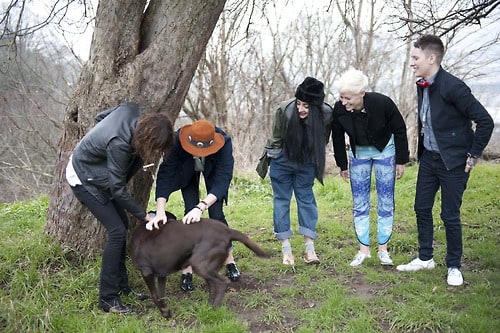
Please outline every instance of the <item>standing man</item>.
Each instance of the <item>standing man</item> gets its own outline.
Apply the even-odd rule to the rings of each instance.
[[[414,75],[421,78],[417,82],[419,121],[419,133],[418,148],[419,166],[414,207],[417,220],[419,251],[418,257],[407,264],[397,266],[398,271],[415,271],[423,269],[432,269],[436,266],[433,257],[433,221],[432,210],[437,190],[441,188],[441,217],[445,226],[447,245],[446,264],[448,268],[447,283],[451,286],[459,286],[463,284],[463,276],[461,271],[462,243],[462,233],[460,217],[460,208],[470,172],[481,155],[491,136],[494,125],[492,118],[487,111],[472,94],[470,89],[465,83],[442,68],[441,63],[445,52],[443,44],[439,37],[432,35],[424,35],[414,42],[411,54],[410,66],[414,69]],[[476,125],[475,131],[472,126],[473,121]]]

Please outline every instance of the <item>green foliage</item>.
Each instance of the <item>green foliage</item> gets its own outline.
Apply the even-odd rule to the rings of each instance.
[[[207,304],[208,295],[205,283],[199,276],[194,276],[195,290],[187,295],[178,290],[179,275],[175,274],[167,278],[167,301],[173,313],[172,320],[165,320],[150,300],[140,302],[129,297],[123,299],[135,309],[134,315],[124,316],[103,313],[97,306],[100,259],[84,259],[70,249],[62,248],[43,233],[48,198],[0,206],[0,287],[0,331],[6,332],[302,332],[500,332],[498,302],[500,291],[500,266],[497,253],[500,209],[500,200],[498,196],[500,167],[496,164],[483,163],[474,168],[464,199],[462,210],[464,246],[463,267],[465,282],[463,287],[449,288],[445,280],[446,243],[443,225],[439,218],[439,201],[435,208],[435,259],[438,265],[434,270],[409,273],[397,272],[394,267],[381,267],[372,248],[372,257],[355,270],[348,263],[358,250],[352,224],[351,201],[349,184],[334,176],[326,176],[324,187],[317,183],[314,188],[320,212],[316,249],[321,260],[319,266],[307,266],[300,258],[304,247],[302,238],[297,232],[291,241],[297,265],[293,268],[281,265],[280,244],[274,239],[272,221],[272,191],[268,180],[250,176],[234,178],[226,213],[230,225],[248,234],[272,254],[271,260],[259,259],[241,244],[235,244],[234,253],[243,275],[240,282],[229,285],[222,307],[214,309]],[[410,166],[396,187],[396,222],[389,248],[396,265],[407,261],[417,253],[416,227],[413,206],[416,166]],[[167,207],[180,217],[183,212],[181,195],[175,192]],[[132,288],[146,290],[144,283],[136,270],[128,263]],[[296,206],[292,203],[292,228],[297,231]],[[375,239],[375,224],[372,224],[372,239]],[[372,196],[372,207],[376,207],[376,196]],[[149,207],[155,209],[152,200]]]

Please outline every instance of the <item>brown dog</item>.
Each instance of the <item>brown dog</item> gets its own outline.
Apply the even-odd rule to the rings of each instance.
[[[231,241],[240,241],[259,257],[269,257],[269,255],[247,236],[239,231],[230,228],[219,221],[206,218],[202,218],[200,222],[187,225],[176,219],[174,215],[167,211],[167,224],[161,224],[159,229],[148,231],[143,224],[138,224],[134,230],[131,239],[131,257],[134,264],[140,271],[150,291],[153,301],[165,318],[171,317],[171,312],[164,302],[166,276],[191,265],[194,272],[204,278],[209,288],[209,303],[214,306],[220,306],[229,280],[225,277],[219,274],[230,248]]]

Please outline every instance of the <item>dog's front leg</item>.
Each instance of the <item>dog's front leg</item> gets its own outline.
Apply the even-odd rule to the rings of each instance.
[[[165,276],[164,276],[160,276],[162,277],[157,277],[157,289],[159,298],[162,299],[165,297],[166,278]]]
[[[165,289],[165,277],[158,277],[158,288],[157,285],[156,280],[153,274],[147,275],[142,275],[150,291],[154,303],[158,308],[162,314],[163,317],[167,319],[171,317],[171,312],[168,308],[163,300]]]

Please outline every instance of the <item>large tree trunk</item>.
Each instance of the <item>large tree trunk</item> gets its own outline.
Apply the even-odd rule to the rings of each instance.
[[[64,246],[74,248],[86,256],[101,248],[104,242],[105,233],[99,222],[75,198],[65,179],[65,166],[74,147],[79,140],[94,124],[94,117],[99,111],[124,101],[131,101],[139,104],[148,112],[165,112],[174,121],[180,110],[198,63],[225,4],[225,0],[151,0],[146,8],[147,0],[108,0],[99,2],[89,61],[84,67],[77,87],[66,109],[66,119],[55,166],[54,182],[52,187],[45,231]],[[140,171],[129,186],[132,195],[140,202],[146,206],[152,185],[151,173]]]

